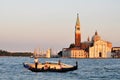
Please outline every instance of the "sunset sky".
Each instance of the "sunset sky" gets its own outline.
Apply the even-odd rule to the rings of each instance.
[[[77,13],[79,13],[80,22],[81,26],[81,31],[82,41],[86,41],[89,35],[90,39],[94,34],[96,30],[97,30],[102,39],[111,42],[113,45],[113,47],[120,47],[120,0],[0,0],[0,49],[10,51],[32,51],[32,53],[35,48],[39,48],[43,50],[50,48],[57,52],[58,51],[63,49],[61,48],[69,47],[69,44],[74,43],[74,30],[76,21]]]

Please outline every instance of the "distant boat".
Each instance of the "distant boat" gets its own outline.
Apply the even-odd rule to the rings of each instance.
[[[59,62],[61,61],[56,62],[52,61],[48,61],[44,63],[39,63],[37,66],[37,68],[35,68],[35,64],[33,63],[23,63],[23,66],[29,70],[33,72],[66,72],[76,70],[78,69],[78,65],[77,61],[75,66],[74,66],[63,63]]]

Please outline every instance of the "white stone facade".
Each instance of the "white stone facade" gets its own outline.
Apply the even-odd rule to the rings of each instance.
[[[102,40],[99,40],[94,42],[92,47],[89,48],[89,58],[108,58],[112,56],[110,56],[111,54],[110,55],[111,49],[111,47],[107,45],[109,44],[107,42]]]
[[[88,56],[85,54],[88,54],[84,51],[86,50],[76,49],[65,49],[61,52],[63,53],[63,57],[76,58],[86,58]]]

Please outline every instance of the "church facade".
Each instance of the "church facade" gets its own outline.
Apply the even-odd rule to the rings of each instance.
[[[107,41],[102,40],[100,36],[99,36],[97,32],[95,32],[95,35],[93,37],[91,41],[92,45],[92,46],[89,47],[89,58],[110,58],[111,56],[112,43],[111,43]]]
[[[101,39],[100,35],[99,37],[97,30],[90,41],[89,37],[88,40],[84,42],[81,42],[81,38],[80,25],[79,16],[77,13],[77,18],[75,28],[75,43],[69,46],[71,47],[67,48],[63,48],[62,51],[62,55],[63,57],[74,58],[110,58],[111,56],[110,52],[111,54],[112,43],[109,42]]]

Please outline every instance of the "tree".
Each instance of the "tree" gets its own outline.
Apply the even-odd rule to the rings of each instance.
[[[73,43],[71,44],[70,44],[69,48],[74,48],[75,46],[75,44]]]
[[[58,52],[58,54],[61,58],[62,56],[62,51]]]

